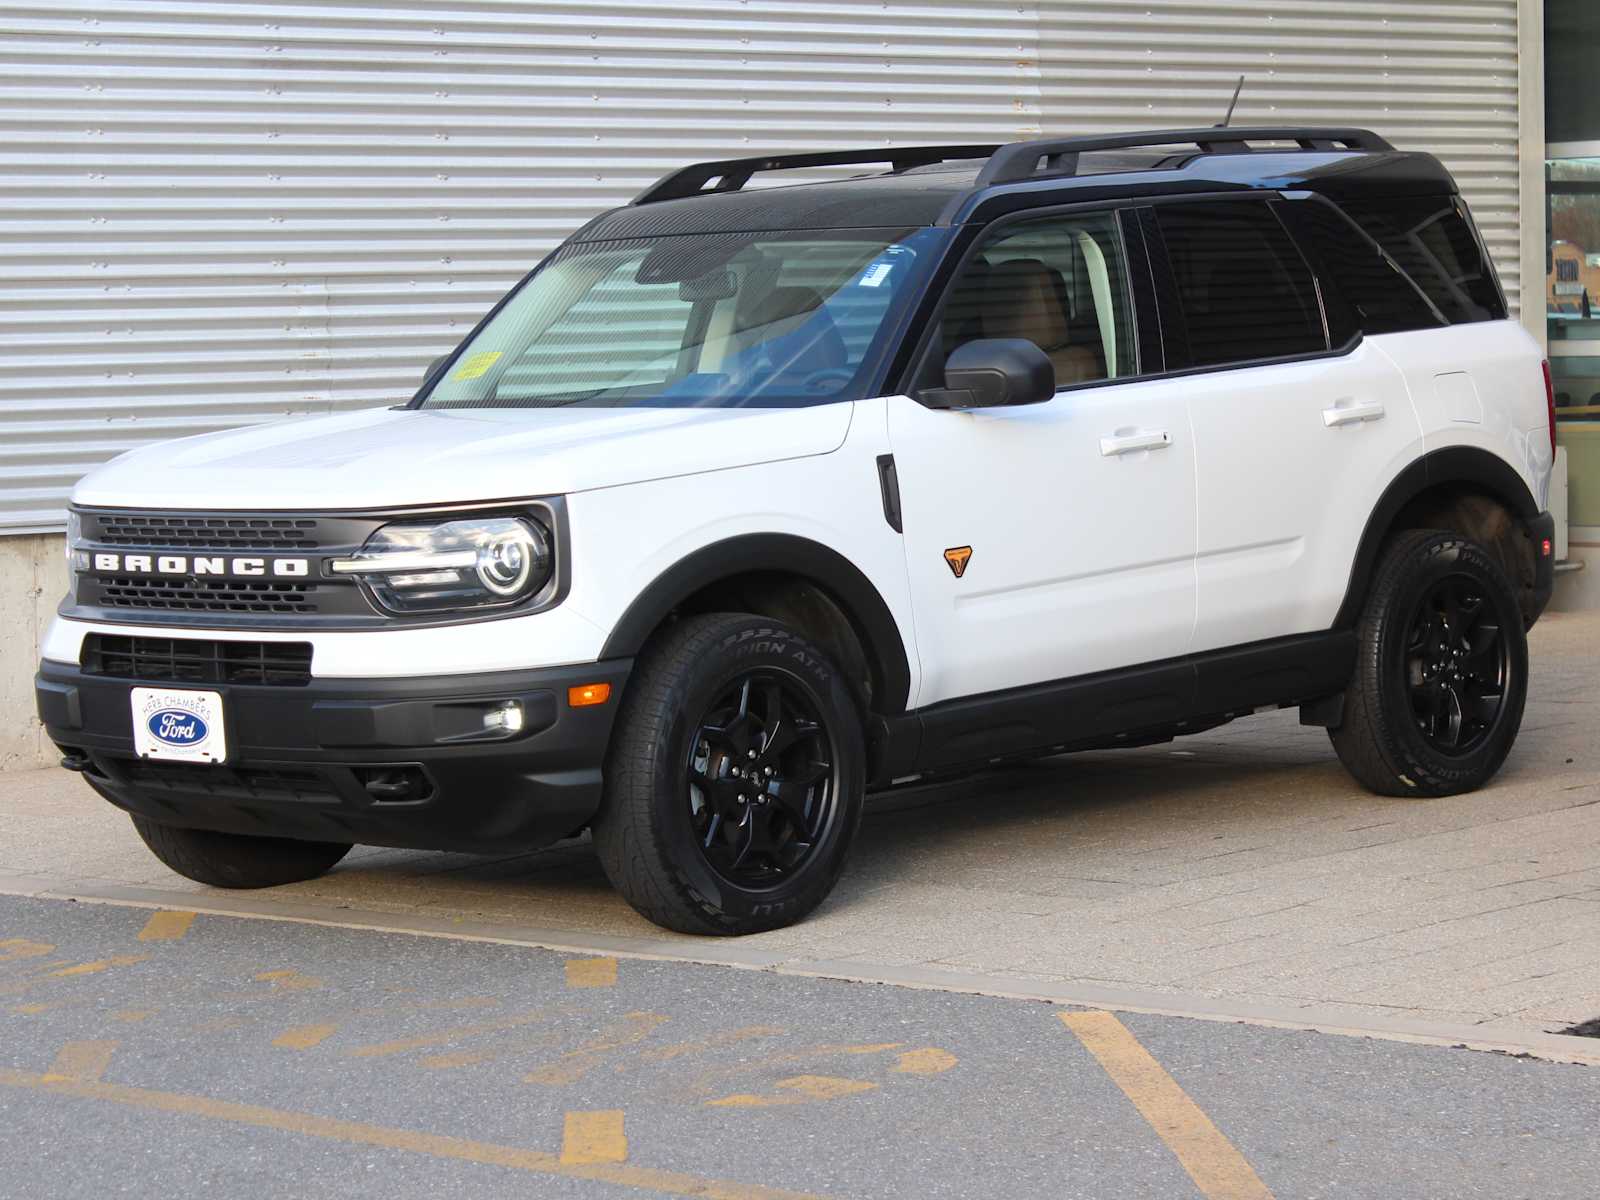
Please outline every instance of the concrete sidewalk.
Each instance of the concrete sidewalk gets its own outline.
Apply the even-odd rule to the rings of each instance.
[[[679,938],[648,925],[612,894],[586,843],[499,859],[360,848],[326,879],[263,893],[223,893],[174,877],[148,855],[124,818],[64,771],[0,775],[0,891],[69,894],[321,919],[424,929],[480,929],[526,940],[848,975],[1009,991],[1070,987],[1154,998],[1142,1007],[1165,1011],[1307,1014],[1306,1025],[1433,1022],[1481,1029],[1486,1037],[1536,1035],[1600,1015],[1600,651],[1600,614],[1553,614],[1534,630],[1533,689],[1520,741],[1499,778],[1484,792],[1445,800],[1392,800],[1364,793],[1341,769],[1322,730],[1299,727],[1293,711],[1255,718],[1168,746],[1068,757],[876,798],[837,895],[802,926],[735,942]]]

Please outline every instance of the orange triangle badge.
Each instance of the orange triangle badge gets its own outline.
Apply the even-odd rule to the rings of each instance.
[[[961,578],[964,574],[973,552],[971,546],[962,546],[944,550],[944,557],[956,578]]]

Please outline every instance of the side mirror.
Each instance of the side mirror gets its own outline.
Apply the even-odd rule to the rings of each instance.
[[[430,362],[423,373],[422,385],[426,386],[440,369],[451,357],[451,352],[439,356]]]
[[[945,368],[945,388],[923,390],[918,398],[930,407],[945,409],[985,408],[1032,404],[1050,400],[1057,390],[1053,361],[1034,343],[1023,338],[975,339],[959,347],[950,355]]]

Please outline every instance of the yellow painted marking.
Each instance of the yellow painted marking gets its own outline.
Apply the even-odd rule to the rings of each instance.
[[[400,1150],[444,1159],[477,1163],[542,1175],[592,1180],[668,1194],[699,1197],[705,1200],[823,1200],[813,1195],[616,1163],[563,1163],[557,1154],[393,1127],[335,1119],[306,1113],[225,1101],[203,1096],[79,1080],[47,1081],[41,1076],[0,1067],[0,1086],[44,1090],[55,1094],[120,1104],[129,1107],[315,1137],[346,1144]]]
[[[137,936],[141,942],[171,940],[177,940],[184,936],[196,918],[196,913],[189,911],[162,910],[154,913]]]
[[[156,1014],[156,1010],[119,1010],[111,1014],[112,1018],[120,1022],[129,1023],[143,1021]]]
[[[24,1015],[34,1015],[45,1012],[56,1006],[50,1003],[35,1002],[18,1005],[13,1007],[12,1011],[17,1014]]]
[[[670,1061],[709,1049],[734,1044],[747,1040],[784,1035],[787,1031],[781,1027],[759,1026],[748,1026],[718,1033],[699,1041],[676,1043],[639,1053],[636,1057],[638,1062],[653,1063]]]
[[[0,962],[4,962],[46,956],[56,949],[54,945],[21,938],[0,940]]]
[[[928,1047],[901,1053],[891,1071],[898,1073],[926,1076],[942,1073],[951,1069],[959,1063],[957,1057],[945,1050],[933,1047]]]
[[[56,1056],[48,1072],[41,1077],[44,1082],[55,1082],[73,1080],[84,1082],[96,1082],[103,1076],[118,1045],[115,1040],[86,1040],[66,1042]]]
[[[622,1110],[605,1110],[601,1111],[573,1111],[565,1114],[563,1140],[560,1161],[564,1164],[622,1163],[626,1161],[628,1146],[624,1130],[624,1114]]]
[[[614,986],[617,980],[618,961],[611,957],[585,959],[570,959],[566,961],[565,968],[566,985],[571,988],[597,988]]]
[[[334,1024],[313,1024],[290,1029],[272,1040],[272,1045],[277,1047],[298,1050],[310,1049],[318,1045],[337,1031],[338,1026]]]
[[[259,982],[270,982],[274,990],[299,991],[320,988],[324,983],[320,978],[304,975],[297,970],[292,968],[269,971],[256,974],[253,978]]]
[[[1119,1020],[1110,1012],[1060,1012],[1060,1019],[1074,1033],[1163,1140],[1208,1200],[1272,1200],[1272,1194],[1241,1154]]]
[[[80,976],[99,973],[115,966],[133,965],[147,960],[148,955],[122,955],[75,965],[48,972],[45,978],[60,978]]]
[[[471,1037],[494,1033],[534,1023],[546,1019],[547,1013],[536,1011],[517,1015],[496,1021],[453,1027],[414,1037],[359,1047],[347,1052],[354,1057],[380,1057],[448,1044]]]
[[[575,1082],[599,1065],[610,1052],[642,1041],[657,1027],[670,1019],[665,1015],[642,1012],[634,1012],[625,1015],[621,1021],[558,1059],[535,1070],[524,1077],[524,1082],[557,1085]]]
[[[707,1106],[716,1107],[765,1108],[832,1100],[876,1089],[878,1085],[871,1082],[824,1076],[802,1075],[778,1081],[774,1086],[785,1090],[783,1094],[771,1095],[737,1094],[706,1102]]]

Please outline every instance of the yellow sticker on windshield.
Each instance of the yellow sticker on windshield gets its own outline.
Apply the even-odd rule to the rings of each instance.
[[[482,377],[503,354],[499,351],[490,351],[471,354],[465,359],[451,377],[455,380],[470,380]]]

